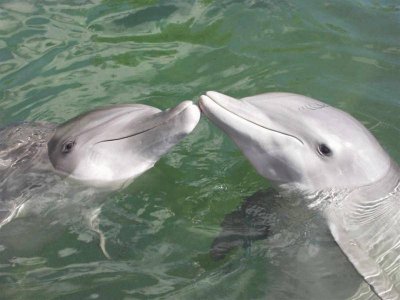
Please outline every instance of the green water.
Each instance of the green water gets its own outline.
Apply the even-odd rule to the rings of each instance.
[[[205,0],[193,1],[120,0],[30,1],[8,1],[0,0],[0,126],[23,120],[44,120],[58,123],[97,106],[121,103],[144,103],[165,109],[187,99],[197,100],[199,95],[208,90],[215,90],[237,97],[272,91],[290,91],[320,99],[351,113],[363,122],[378,138],[395,160],[400,161],[400,6],[398,1],[380,0],[332,1],[303,0],[297,1],[276,0],[222,1]],[[26,257],[17,257],[0,267],[0,299],[268,299],[266,287],[273,272],[267,269],[268,261],[262,242],[255,242],[250,248],[233,251],[224,261],[215,262],[208,255],[211,243],[218,234],[223,216],[237,207],[244,198],[269,185],[252,168],[232,143],[203,118],[193,133],[164,157],[150,170],[124,190],[110,195],[100,215],[100,225],[106,236],[110,261],[104,257],[96,241],[83,240],[76,232],[67,230],[52,242]]]

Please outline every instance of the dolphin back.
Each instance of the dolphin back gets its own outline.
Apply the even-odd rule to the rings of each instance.
[[[43,186],[46,171],[40,170],[47,161],[47,142],[54,132],[56,125],[48,123],[23,123],[8,126],[0,129],[0,226],[19,206],[23,204],[25,197],[27,191],[37,189]]]

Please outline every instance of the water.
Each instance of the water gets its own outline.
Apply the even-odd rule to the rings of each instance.
[[[237,97],[241,97],[269,91],[290,91],[314,97],[352,113],[374,133],[395,160],[400,161],[399,129],[400,119],[400,41],[400,7],[397,1],[358,0],[354,1],[227,1],[163,1],[149,0],[131,1],[2,1],[0,5],[0,126],[24,120],[32,121],[41,120],[59,123],[94,107],[120,103],[144,103],[165,109],[187,99],[196,100],[205,90],[215,90]],[[223,261],[213,261],[208,253],[213,240],[218,234],[223,217],[236,208],[246,197],[269,186],[252,168],[232,143],[206,120],[202,120],[194,132],[146,173],[124,190],[110,195],[100,215],[100,226],[107,239],[107,250],[113,259],[107,260],[99,248],[96,238],[85,238],[85,234],[67,228],[52,242],[23,257],[19,256],[0,266],[1,299],[262,299],[268,296],[268,284],[277,272],[263,242],[255,242],[247,249],[236,249]]]

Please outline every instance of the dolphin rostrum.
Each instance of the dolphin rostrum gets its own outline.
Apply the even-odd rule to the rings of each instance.
[[[373,293],[382,299],[400,299],[400,172],[398,166],[383,149],[371,133],[358,121],[347,113],[316,100],[301,95],[286,93],[270,93],[244,98],[239,101],[231,97],[215,92],[208,92],[200,98],[200,108],[207,117],[231,138],[260,174],[273,182],[287,194],[300,194],[304,211],[293,218],[309,215],[306,221],[308,227],[321,231],[324,224],[342,251],[370,288],[369,294]],[[308,237],[296,253],[292,255],[290,264],[295,263],[298,267],[302,262],[307,261],[303,268],[311,273],[316,271],[310,265],[317,264],[317,259],[310,258],[326,256],[324,263],[329,264],[334,268],[341,264],[332,262],[328,254],[334,248],[325,246]],[[328,278],[326,268],[324,274],[316,275],[313,282],[314,286]],[[336,272],[335,277],[346,276],[347,271]],[[303,273],[295,280],[306,281],[303,277],[310,278]],[[325,299],[331,298],[327,288]],[[336,292],[343,287],[335,285]],[[358,297],[364,293],[359,291]]]
[[[0,133],[0,245],[6,240],[13,240],[12,244],[19,244],[22,238],[14,238],[14,233],[7,235],[7,231],[3,232],[3,225],[13,225],[16,220],[7,224],[16,217],[34,215],[39,216],[45,213],[47,219],[52,211],[59,211],[53,219],[59,222],[69,223],[71,218],[77,217],[77,212],[87,213],[90,223],[99,211],[88,199],[95,193],[122,187],[150,168],[177,143],[194,129],[200,119],[200,109],[190,101],[184,101],[175,107],[164,111],[150,106],[138,104],[120,105],[96,109],[78,116],[58,126],[46,123],[23,123],[3,128]],[[66,176],[73,180],[63,180]]]

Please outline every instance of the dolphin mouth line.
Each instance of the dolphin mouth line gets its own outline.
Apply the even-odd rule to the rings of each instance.
[[[125,139],[133,137],[149,131],[158,127],[166,123],[177,116],[178,115],[185,111],[189,106],[193,105],[193,103],[191,102],[189,103],[177,111],[173,113],[164,120],[157,124],[147,129],[137,132],[133,134],[117,138],[111,139],[102,140],[94,144],[99,144],[99,143],[116,141]],[[159,113],[164,113],[169,111],[167,110],[167,111],[161,112]]]
[[[240,118],[241,119],[253,124],[257,126],[265,129],[269,131],[273,132],[290,137],[296,140],[302,144],[303,145],[305,145],[303,141],[297,137],[291,134],[274,129],[265,126],[240,115],[229,109],[223,106],[216,101],[211,97],[207,95],[203,95],[200,97],[206,97],[212,101],[220,107],[226,111]],[[200,100],[199,105],[204,113],[207,114],[206,111],[207,110],[202,101],[201,102]]]
[[[118,138],[112,139],[102,140],[96,143],[94,145],[106,142],[109,142],[121,140],[133,137],[141,134],[151,130],[158,127],[167,121],[167,119],[165,122],[161,122],[161,123],[156,125],[152,127],[136,133]]]

